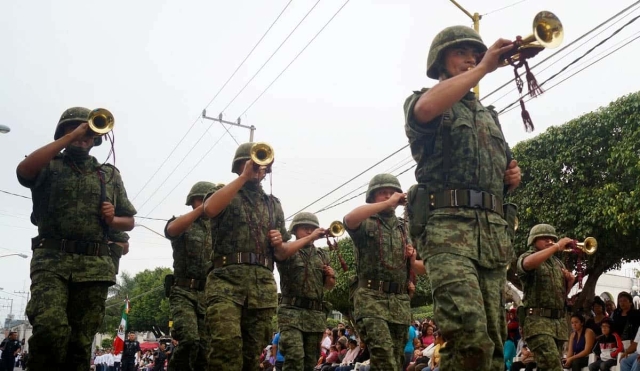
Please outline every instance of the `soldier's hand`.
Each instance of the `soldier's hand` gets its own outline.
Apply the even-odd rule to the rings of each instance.
[[[242,173],[241,172],[241,177],[245,178],[245,180],[250,180],[257,176],[261,171],[260,168],[255,166],[254,162],[250,159],[245,162],[245,164]]]
[[[407,286],[407,291],[409,296],[412,298],[416,290],[416,288],[413,282],[409,282]]]
[[[572,242],[573,241],[572,239],[567,237],[564,237],[558,241],[557,244],[558,248],[557,251],[560,252],[564,251],[566,247],[566,245]]]
[[[575,280],[576,279],[575,275],[571,274],[573,273],[564,268],[562,268],[562,272],[565,279],[565,281],[566,281],[572,284]]]
[[[72,141],[75,141],[85,137],[86,136],[93,135],[91,131],[90,132],[88,124],[87,122],[83,122],[75,128],[72,132],[68,134],[72,139]]]
[[[269,233],[269,239],[271,243],[271,245],[275,248],[279,248],[282,246],[283,242],[282,237],[280,231],[276,230],[270,230]]]
[[[407,244],[406,248],[405,249],[405,257],[408,257],[410,260],[412,264],[416,259],[417,254],[415,249],[411,244]]]
[[[390,205],[390,206],[395,208],[396,207],[401,205],[405,205],[407,201],[407,197],[406,193],[395,192],[386,202]]]
[[[111,226],[113,222],[115,215],[115,209],[113,205],[109,202],[103,202],[102,204],[101,211],[103,219],[107,225]]]
[[[505,172],[504,177],[504,184],[509,185],[508,191],[510,192],[519,186],[521,179],[521,171],[516,160],[513,160],[509,163],[508,168]]]
[[[486,73],[490,73],[496,70],[500,63],[500,56],[513,48],[513,42],[502,38],[496,41],[492,46],[488,48],[478,66],[484,66]]]
[[[326,230],[323,228],[317,228],[310,234],[310,238],[314,241],[322,237],[326,234]]]
[[[327,265],[326,265],[324,266],[323,267],[323,272],[326,277],[334,277],[335,279],[335,272],[331,266]]]

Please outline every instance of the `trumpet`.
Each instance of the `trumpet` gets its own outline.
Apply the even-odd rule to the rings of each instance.
[[[261,167],[264,166],[266,167],[271,165],[274,161],[274,151],[273,147],[268,144],[264,142],[256,142],[252,147],[250,151],[250,157],[254,164]]]
[[[346,262],[340,253],[338,244],[335,238],[336,238],[344,234],[345,230],[345,226],[339,221],[335,221],[330,224],[328,229],[326,230],[325,235],[330,252],[331,251],[336,251],[337,257],[344,272],[348,271],[348,266]],[[329,237],[333,237],[334,239],[332,242]]]
[[[522,61],[535,55],[545,48],[550,49],[555,48],[562,43],[564,36],[563,25],[557,16],[551,12],[547,11],[540,11],[534,18],[532,26],[533,33],[522,39],[519,35],[514,43],[516,47],[500,56],[502,66]]]
[[[597,241],[595,238],[591,237],[587,237],[582,243],[575,242],[575,245],[572,244],[573,246],[562,251],[564,252],[574,252],[574,247],[580,250],[584,253],[588,255],[591,255],[595,253],[597,249]]]
[[[87,122],[90,130],[96,134],[100,136],[104,135],[113,130],[114,124],[114,117],[112,113],[106,109],[102,108],[98,108],[91,111],[89,118]]]
[[[342,236],[345,232],[345,228],[342,222],[338,221],[335,221],[331,223],[329,227],[326,231],[326,236],[328,236],[336,238]]]

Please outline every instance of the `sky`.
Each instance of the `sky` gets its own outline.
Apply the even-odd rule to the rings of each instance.
[[[403,128],[403,101],[413,91],[436,84],[425,76],[426,57],[432,38],[444,27],[459,24],[471,26],[471,20],[448,0],[350,0],[311,44],[307,44],[343,5],[345,0],[293,0],[228,84],[222,87],[290,0],[182,1],[120,1],[72,0],[61,2],[27,2],[6,1],[0,3],[0,42],[4,51],[0,60],[0,123],[12,128],[9,134],[0,134],[0,190],[30,197],[30,192],[16,181],[15,168],[24,156],[53,140],[55,126],[64,109],[74,106],[109,109],[115,115],[116,162],[141,225],[130,232],[131,251],[121,261],[120,270],[133,274],[148,269],[172,266],[170,243],[152,231],[162,232],[165,222],[140,217],[165,219],[190,211],[183,203],[191,185],[200,180],[227,183],[236,176],[230,172],[232,156],[238,144],[249,140],[249,130],[237,127],[226,129],[218,122],[198,119],[204,107],[212,118],[223,112],[223,119],[257,127],[254,141],[266,141],[274,147],[276,160],[272,177],[263,183],[265,190],[280,198],[287,217],[300,210],[315,212],[354,190],[360,193],[373,175],[383,172],[399,173],[414,164],[407,148],[312,206],[306,206],[408,143]],[[623,43],[640,30],[639,22],[632,24],[546,85],[548,92],[526,104],[536,128],[531,134],[525,132],[518,108],[500,116],[505,136],[511,146],[638,90],[637,57],[640,43]],[[556,13],[565,29],[563,47],[629,5],[632,1],[567,0],[563,1],[459,0],[463,7],[483,15],[479,30],[486,44],[531,34],[534,15],[543,9]],[[0,193],[0,254],[22,253],[30,255],[30,240],[38,231],[29,221],[31,200]],[[15,291],[29,291],[29,259],[0,256],[0,298],[13,298],[13,314],[22,316],[26,296]],[[625,18],[591,39],[585,38],[533,71],[540,83],[640,13],[638,6]],[[325,227],[364,202],[365,196],[360,196],[317,215]],[[480,98],[514,77],[509,66],[486,76],[480,83]],[[517,99],[514,82],[482,102],[501,109]],[[588,64],[600,59],[615,45],[626,47],[552,88],[547,88]],[[416,182],[411,169],[398,177],[405,190]],[[104,144],[91,152],[101,162],[107,158],[108,146]],[[9,314],[8,301],[0,299],[0,319]],[[531,67],[559,49],[544,51],[531,62]],[[309,10],[313,9],[287,40],[283,42]]]

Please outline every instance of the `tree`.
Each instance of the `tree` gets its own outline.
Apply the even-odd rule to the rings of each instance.
[[[349,318],[351,311],[351,301],[349,297],[349,285],[354,282],[356,274],[354,255],[354,248],[353,241],[349,238],[345,238],[338,241],[338,247],[341,254],[348,266],[348,271],[344,272],[338,259],[336,250],[330,253],[331,265],[334,269],[336,273],[336,286],[330,291],[325,294],[325,300],[329,302],[333,305],[333,309],[339,311]],[[431,302],[431,292],[427,276],[418,276],[417,280],[416,291],[411,301],[411,306],[416,307],[425,305]]]
[[[109,338],[103,338],[101,342],[101,345],[102,349],[111,348],[113,345],[113,339]]]
[[[107,303],[107,314],[103,323],[103,332],[115,332],[120,322],[123,301],[127,296],[130,300],[130,310],[128,316],[128,328],[135,331],[151,331],[154,324],[168,334],[168,324],[170,316],[168,299],[164,293],[164,277],[173,271],[169,268],[159,267],[152,270],[144,270],[132,278],[127,273],[123,272],[119,285],[115,286]]]
[[[640,93],[633,93],[617,100],[605,108],[586,114],[563,125],[551,128],[534,138],[517,144],[512,151],[523,172],[522,182],[509,201],[519,205],[519,228],[516,234],[516,257],[527,250],[526,242],[530,228],[539,222],[553,225],[560,236],[569,236],[581,242],[588,236],[596,237],[599,248],[594,255],[581,258],[586,260],[588,278],[575,303],[576,308],[584,307],[595,294],[595,288],[598,278],[606,271],[619,268],[621,263],[640,259],[639,239],[640,235],[640,182]],[[564,253],[562,258],[569,267],[576,267],[577,255]],[[521,285],[514,273],[515,259],[509,271],[509,280],[520,289]]]

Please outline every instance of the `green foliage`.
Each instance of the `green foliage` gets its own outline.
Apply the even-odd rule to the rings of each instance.
[[[341,321],[338,320],[330,317],[328,318],[327,319],[327,323],[326,327],[333,329],[338,327],[338,325]]]
[[[427,306],[423,306],[412,308],[412,320],[418,320],[422,322],[424,319],[429,318],[433,318],[433,305],[425,305]]]
[[[102,349],[111,348],[113,345],[113,339],[109,338],[103,338],[101,342],[101,347]]]
[[[113,287],[110,293],[110,297],[107,301],[107,310],[103,324],[103,332],[115,332],[119,324],[122,311],[122,303],[126,297],[130,297],[130,309],[128,317],[128,330],[139,331],[151,331],[154,324],[168,334],[168,324],[170,316],[168,298],[165,297],[163,286],[165,275],[173,273],[171,268],[159,267],[152,270],[145,270],[137,274],[133,278],[124,271],[121,276],[119,284]]]
[[[516,256],[527,250],[526,241],[530,228],[539,223],[547,223],[556,227],[559,236],[567,236],[582,241],[589,235],[598,240],[598,251],[588,258],[588,268],[586,273],[590,275],[583,292],[592,296],[597,280],[602,273],[620,267],[621,263],[640,259],[638,244],[640,236],[640,182],[640,93],[633,93],[617,100],[606,107],[584,115],[561,126],[551,128],[532,139],[518,143],[512,150],[523,172],[522,183],[510,200],[519,206],[519,228],[516,234]],[[563,254],[568,267],[576,267],[576,255]],[[521,286],[512,273],[509,278],[517,287]]]
[[[330,291],[325,294],[325,300],[329,302],[333,305],[333,309],[342,313],[343,315],[348,316],[351,309],[351,302],[349,298],[349,285],[354,282],[356,276],[356,272],[354,256],[354,248],[353,241],[349,238],[344,238],[338,241],[338,248],[348,267],[348,271],[344,272],[338,259],[336,250],[330,252],[331,265],[334,269],[336,273],[336,286]],[[428,278],[427,276],[418,276],[415,294],[411,301],[412,307],[422,306],[431,302],[431,291]]]

